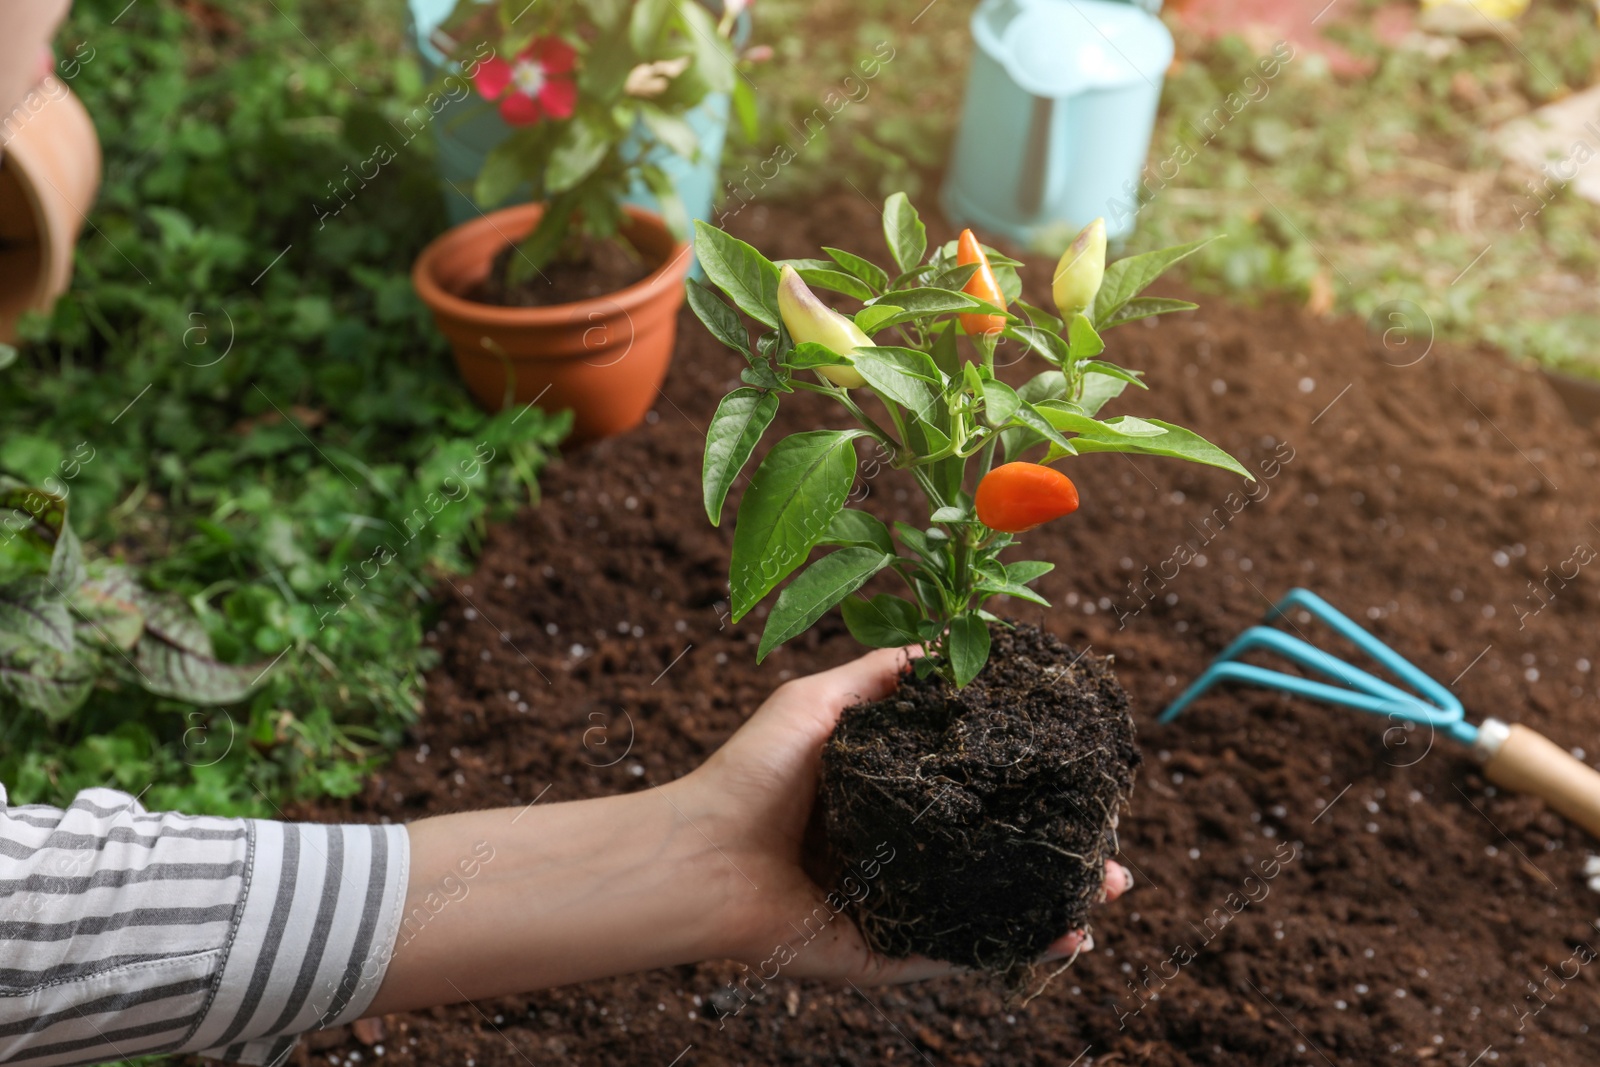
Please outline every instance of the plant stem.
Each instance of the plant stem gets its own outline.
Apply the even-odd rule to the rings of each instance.
[[[848,390],[837,387],[825,387],[799,382],[792,382],[795,384],[834,396],[873,436],[890,449],[893,457],[892,464],[905,451],[905,447],[862,410],[848,395]],[[904,426],[898,426],[899,432],[904,435]]]
[[[979,482],[993,467],[994,455],[999,438],[998,432],[989,438],[983,448],[983,456],[977,475]]]
[[[934,506],[931,510],[937,510],[947,505],[933,484],[925,468],[914,465],[911,469],[925,495]]]

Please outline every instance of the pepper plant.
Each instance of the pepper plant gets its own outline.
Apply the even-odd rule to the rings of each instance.
[[[731,615],[736,623],[792,574],[768,615],[757,659],[804,631],[837,604],[852,635],[872,648],[922,644],[929,654],[916,664],[961,688],[975,677],[989,658],[991,614],[984,605],[997,594],[1048,606],[1028,585],[1054,568],[1049,562],[1001,558],[1024,531],[1076,509],[1079,497],[1069,478],[1048,464],[1094,451],[1168,456],[1250,475],[1232,456],[1187,429],[1153,418],[1097,416],[1129,386],[1147,388],[1140,373],[1105,359],[1104,331],[1141,318],[1195,308],[1188,301],[1139,295],[1161,273],[1202,246],[1197,242],[1105,263],[1104,223],[1096,219],[1066,250],[1052,280],[1058,315],[1023,301],[1017,263],[970,237],[929,250],[925,227],[904,193],[895,193],[883,207],[883,226],[893,271],[852,252],[825,246],[825,258],[771,262],[751,245],[698,222],[695,249],[707,277],[734,305],[691,280],[688,302],[715,338],[744,357],[743,384],[723,397],[709,429],[704,461],[704,503],[711,522],[719,525],[726,496],[772,422],[783,397],[802,390],[826,395],[852,417],[855,426],[795,433],[772,445],[751,477],[737,512],[730,568]],[[890,466],[911,472],[928,501],[928,525],[888,524],[867,512],[847,506],[861,441],[876,443]],[[995,375],[996,351],[1015,344],[1041,363],[1040,371],[1016,389]],[[869,580],[886,569],[900,577],[908,596],[859,594]],[[851,316],[824,305],[811,285],[861,304]],[[753,345],[739,311],[761,326]],[[800,571],[818,545],[833,549]]]

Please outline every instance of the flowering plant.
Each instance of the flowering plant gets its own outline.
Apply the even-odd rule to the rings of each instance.
[[[546,210],[508,265],[510,282],[521,281],[571,248],[580,237],[603,239],[616,235],[624,217],[622,199],[642,186],[654,196],[672,228],[685,233],[687,216],[655,149],[659,146],[690,159],[699,152],[698,137],[684,116],[711,94],[733,90],[736,62],[730,42],[734,16],[748,4],[724,5],[721,21],[699,3],[670,0],[461,0],[431,39],[470,76],[477,94],[494,105],[513,133],[487,155],[472,192],[480,205],[497,205],[525,183]]]
[[[697,223],[696,254],[712,287],[689,282],[687,301],[713,337],[745,358],[740,385],[724,396],[709,427],[703,467],[704,504],[711,522],[719,525],[727,496],[777,414],[781,398],[800,390],[836,400],[857,426],[795,433],[773,444],[750,477],[738,508],[730,565],[731,618],[737,623],[791,574],[796,574],[770,607],[757,659],[809,628],[837,604],[852,635],[872,648],[922,644],[929,654],[915,664],[919,676],[935,671],[958,689],[973,680],[989,659],[991,623],[1002,622],[983,606],[996,595],[1049,606],[1029,585],[1054,568],[1049,562],[999,559],[1022,533],[1077,510],[1080,497],[1071,479],[1051,465],[1065,458],[1104,452],[1177,458],[1253,477],[1234,457],[1191,431],[1156,418],[1098,415],[1129,386],[1147,389],[1141,373],[1109,361],[1101,334],[1121,324],[1196,307],[1187,301],[1139,294],[1164,271],[1201,247],[1205,240],[1107,262],[1103,220],[1087,225],[1061,257],[1050,286],[1058,314],[1022,301],[1018,263],[979,243],[971,233],[930,250],[925,226],[903,192],[883,205],[884,234],[893,271],[850,251],[824,246],[825,259],[770,261],[753,247],[706,223]],[[857,472],[856,441],[873,441],[886,465],[911,472],[928,501],[929,525],[888,524],[867,512],[847,507]],[[996,375],[996,349],[1005,342],[1039,357],[1045,368],[1015,389]],[[857,592],[884,570],[900,577],[912,598]],[[861,303],[851,316],[825,304],[810,285]],[[739,311],[762,327],[753,346]],[[834,549],[801,570],[819,545]]]

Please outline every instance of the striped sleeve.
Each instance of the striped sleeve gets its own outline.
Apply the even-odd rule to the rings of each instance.
[[[379,989],[398,930],[408,878],[409,842],[402,826],[320,825],[147,813],[130,795],[106,789],[84,790],[66,810],[39,805],[9,806],[0,785],[0,1063],[52,1067],[175,1052],[193,1052],[249,1064],[281,1064],[300,1033],[353,1020],[363,1013]]]

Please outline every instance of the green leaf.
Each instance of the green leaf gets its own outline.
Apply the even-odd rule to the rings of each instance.
[[[964,386],[976,397],[982,397],[984,382],[993,376],[978,364],[974,363],[964,363],[961,368],[961,372]]]
[[[963,613],[950,621],[947,645],[951,668],[958,688],[963,687],[971,682],[983,668],[989,656],[991,639],[987,624],[975,613]]]
[[[637,61],[637,56],[628,43],[628,27],[620,24],[620,17],[608,28],[593,3],[589,8],[603,32],[592,41],[577,72],[578,100],[611,101],[620,97],[628,74]],[[626,125],[631,128],[631,119]]]
[[[825,259],[804,257],[775,260],[774,264],[779,267],[790,266],[798,272],[805,270],[834,270],[834,264]]]
[[[521,143],[514,138],[503,142],[491,149],[480,166],[473,187],[473,199],[479,207],[488,209],[500,207],[527,178],[523,168]]]
[[[895,521],[893,528],[899,539],[936,572],[943,573],[947,559],[941,543],[929,537],[927,532],[900,521]]]
[[[862,309],[854,318],[856,325],[870,336],[883,328],[884,324],[902,314],[904,309],[894,305],[884,304],[872,304]]]
[[[647,165],[640,169],[641,176],[657,202],[658,209],[669,229],[675,237],[681,237],[689,233],[690,221],[687,209],[678,191],[677,185],[663,169],[654,165]]]
[[[694,61],[690,69],[679,81],[695,75],[709,92],[727,93],[732,91],[737,80],[735,62],[731,44],[717,32],[717,24],[703,4],[670,0],[683,27],[683,37],[692,53]]]
[[[957,506],[944,506],[934,510],[930,516],[930,521],[936,523],[957,523],[971,521],[971,515],[967,509]]]
[[[6,486],[0,493],[0,511],[10,511],[22,513],[14,519],[8,517],[6,529],[16,531],[28,541],[41,548],[52,548],[66,525],[67,504],[65,499],[41,488],[18,484],[5,478]]]
[[[551,261],[565,240],[568,224],[578,201],[571,195],[557,197],[547,205],[535,228],[518,246],[518,253],[509,260],[509,277],[514,282],[526,281]]]
[[[776,394],[749,388],[738,388],[726,395],[720,403],[708,429],[703,466],[703,497],[707,514],[714,526],[718,526],[725,498],[738,474],[742,470],[763,434],[777,413],[779,402]]]
[[[846,546],[871,548],[893,556],[895,550],[889,529],[881,520],[867,512],[844,507],[834,517],[820,543]]]
[[[855,454],[852,442],[867,432],[857,429],[816,431],[793,435],[781,441],[766,454],[742,499],[737,517],[730,567],[730,591],[734,622],[738,622],[769,592],[803,562],[812,548],[826,533],[845,500],[855,476]]]
[[[1199,305],[1179,299],[1151,297],[1138,297],[1128,301],[1106,321],[1099,325],[1102,331],[1133,321],[1147,317],[1182,311],[1195,310]]]
[[[1131,371],[1111,363],[1098,360],[1090,360],[1080,365],[1078,369],[1085,374],[1096,373],[1118,379],[1126,383],[1133,384],[1143,389],[1149,388],[1140,378],[1141,372]]]
[[[893,560],[895,556],[867,548],[849,547],[828,554],[800,573],[780,594],[767,621],[757,652],[757,662],[763,660],[773,649],[809,628],[830,608],[858,589]]]
[[[1162,428],[1149,421],[1131,415],[1122,415],[1103,421],[1101,425],[1123,436],[1142,437],[1160,436],[1166,431]]]
[[[681,117],[667,113],[658,108],[647,106],[641,109],[641,116],[647,128],[659,142],[678,155],[690,160],[697,158],[699,151],[699,137],[691,125]]]
[[[915,455],[924,456],[935,454],[948,448],[952,444],[949,436],[935,422],[947,422],[942,404],[937,409],[929,411],[928,418],[911,419],[906,428],[907,436],[904,443]],[[923,466],[937,486],[942,486],[938,499],[949,499],[959,487],[959,477],[952,486],[945,483],[942,473],[947,464],[961,465],[961,457],[949,456],[944,459]]]
[[[888,274],[881,268],[867,260],[854,254],[840,249],[824,246],[822,250],[840,266],[875,290],[880,291],[886,289],[889,284]]]
[[[803,342],[792,348],[783,360],[784,365],[795,369],[806,370],[828,366],[849,365],[852,358],[835,352],[826,346],[816,342]]]
[[[996,378],[984,383],[983,390],[985,406],[984,419],[991,427],[1002,427],[1009,422],[1023,403],[1017,392]]]
[[[904,271],[911,271],[920,264],[927,247],[926,228],[904,192],[896,192],[886,200],[883,212],[883,225],[887,245],[897,265]]]
[[[951,378],[959,376],[961,372],[962,361],[958,340],[958,331],[954,323],[950,322],[938,330],[929,354],[935,364],[942,373]]]
[[[1025,584],[1034,581],[1055,569],[1055,564],[1042,561],[1028,561],[1024,560],[1011,563],[1005,565],[1006,580],[1014,584]]]
[[[760,132],[759,110],[757,98],[752,85],[746,78],[735,79],[732,95],[733,106],[740,124],[740,129],[746,141],[754,142],[758,139]]]
[[[1013,323],[1005,328],[1003,335],[1026,344],[1030,352],[1036,352],[1050,363],[1059,366],[1070,361],[1070,351],[1067,343],[1055,333],[1035,326]]]
[[[82,548],[78,538],[69,523],[64,523],[58,535],[52,553],[48,576],[50,583],[65,595],[73,594],[86,579]]]
[[[134,649],[134,665],[144,688],[153,693],[201,705],[220,705],[241,701],[258,687],[266,673],[267,663],[241,665],[224,663],[215,658],[209,634],[186,602],[175,596],[145,593],[143,607],[146,617],[145,633]]]
[[[899,647],[921,643],[918,627],[923,618],[917,606],[901,598],[887,594],[880,594],[869,599],[855,598],[845,600],[841,607],[841,613],[852,636],[863,645],[875,648]]]
[[[1075,314],[1069,326],[1069,350],[1074,363],[1090,360],[1104,352],[1105,344],[1086,314],[1080,313]]]
[[[92,659],[77,639],[67,602],[43,576],[33,576],[0,587],[0,709],[8,712],[2,718],[9,724],[13,719],[8,703],[33,711],[53,722],[65,721],[88,697],[93,683]]]
[[[775,390],[782,393],[790,393],[795,391],[785,378],[780,378],[765,359],[751,362],[740,374],[740,380],[751,387],[766,390]]]
[[[1171,266],[1192,254],[1215,238],[1213,237],[1173,247],[1127,257],[1107,265],[1101,286],[1096,297],[1093,319],[1096,323],[1107,324],[1114,320],[1121,308]]]
[[[109,566],[97,578],[80,586],[72,606],[84,623],[78,627],[80,636],[88,640],[96,640],[121,652],[131,651],[144,633],[145,617],[140,605],[142,596],[131,571],[119,566]]]
[[[688,304],[713,337],[727,347],[749,358],[753,358],[748,346],[748,336],[738,315],[701,282],[689,277],[686,295]]]
[[[1046,329],[1060,334],[1066,326],[1062,320],[1046,310],[1019,300],[1014,300],[1013,305],[1026,316],[1034,326]]]
[[[1037,405],[1037,409],[1058,430],[1100,437],[1105,439],[1150,437],[1162,435],[1166,431],[1150,422],[1128,416],[1121,416],[1102,422],[1084,414],[1078,405],[1060,401],[1048,401]]]
[[[974,264],[956,265],[935,276],[930,282],[930,287],[953,290],[963,290],[977,272],[979,265]]]
[[[1076,450],[1074,444],[1066,439],[1052,424],[1047,416],[1033,406],[1023,402],[1012,418],[1012,423],[1032,431],[1062,450],[1063,454],[1074,454]]]
[[[931,287],[920,287],[911,289],[893,290],[880,299],[898,306],[907,317],[921,317],[954,312],[1003,313],[1001,309],[969,295],[956,290]]]
[[[999,580],[987,579],[977,583],[976,589],[985,596],[1004,595],[1030,603],[1045,607],[1051,607],[1050,602],[1033,590],[1022,585]]]
[[[71,656],[77,652],[77,641],[70,609],[64,591],[57,591],[43,576],[29,576],[0,586],[0,651],[32,646]]]
[[[750,245],[700,220],[695,220],[695,254],[707,277],[734,301],[735,305],[753,318],[770,327],[777,328],[782,324],[777,310],[778,268]]]
[[[573,188],[594,172],[611,148],[613,143],[606,129],[594,122],[580,117],[570,121],[565,132],[550,154],[544,174],[545,189],[550,193],[561,193]]]
[[[872,299],[873,292],[867,285],[852,275],[841,271],[814,269],[798,269],[801,278],[810,285],[841,293],[860,300]]]
[[[1095,416],[1106,403],[1122,394],[1128,384],[1125,380],[1112,376],[1094,372],[1083,375],[1081,382],[1081,391],[1077,403],[1087,415]]]
[[[1160,420],[1138,420],[1162,430],[1159,436],[1150,435],[1126,436],[1115,431],[1083,433],[1072,440],[1079,453],[1116,452],[1171,457],[1220,468],[1253,480],[1255,476],[1230,455],[1191,431]]]
[[[629,41],[633,50],[641,56],[647,56],[655,51],[655,44],[667,17],[671,12],[674,0],[635,0],[629,27]]]
[[[589,0],[588,9],[597,26],[604,30],[610,30],[617,26],[626,7],[625,0]],[[502,7],[501,20],[509,18],[514,20],[516,16]]]
[[[893,346],[864,346],[856,350],[856,356],[866,355],[894,366],[902,374],[936,385],[942,385],[944,379],[939,369],[928,354],[916,349]]]
[[[990,254],[990,263],[997,283],[1008,306],[1014,304],[1022,294],[1023,284],[1015,266],[1011,265],[1015,260],[1004,263],[996,262],[995,256]]]
[[[881,398],[894,401],[924,420],[933,418],[942,410],[940,405],[943,398],[939,384],[939,372],[927,355],[917,350],[887,347],[865,347],[856,350],[853,359],[854,367]]]
[[[1037,404],[1042,401],[1061,398],[1066,390],[1066,380],[1063,371],[1051,370],[1040,373],[1020,387],[1016,394],[1025,402]]]

